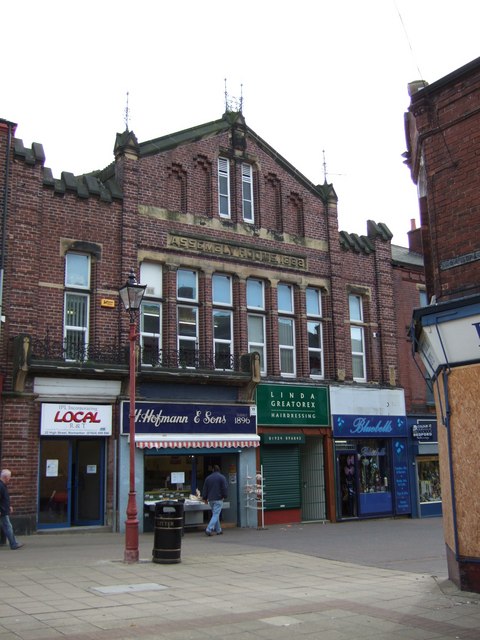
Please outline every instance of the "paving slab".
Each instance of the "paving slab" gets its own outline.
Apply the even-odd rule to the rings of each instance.
[[[23,539],[26,547],[14,553],[0,549],[0,640],[40,640],[59,637],[74,640],[187,639],[196,640],[227,637],[231,640],[264,640],[290,638],[333,640],[448,640],[480,640],[480,595],[461,592],[448,580],[441,519],[417,520],[389,519],[334,524],[312,523],[263,529],[227,529],[223,536],[208,538],[201,532],[186,532],[182,539],[181,562],[166,565],[152,562],[153,534],[140,534],[140,562],[132,564],[123,563],[124,535],[116,533],[88,531],[31,535]]]

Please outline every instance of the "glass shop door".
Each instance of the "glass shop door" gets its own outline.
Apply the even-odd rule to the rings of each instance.
[[[337,451],[336,457],[337,469],[337,505],[339,519],[358,518],[358,506],[357,502],[358,490],[358,464],[356,451],[349,450],[347,451]]]
[[[61,528],[74,526],[97,525],[103,524],[104,499],[104,451],[105,443],[102,438],[90,439],[56,439],[42,439],[40,453],[38,518],[38,528]]]

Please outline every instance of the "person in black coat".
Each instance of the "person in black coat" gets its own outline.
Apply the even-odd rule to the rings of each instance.
[[[0,525],[9,543],[12,550],[16,550],[24,547],[23,543],[17,542],[10,519],[10,514],[13,510],[13,509],[10,503],[10,497],[7,484],[10,482],[11,476],[11,470],[5,469],[0,472]]]
[[[212,510],[212,516],[205,532],[206,536],[211,536],[215,533],[220,536],[223,532],[221,527],[219,518],[223,507],[223,500],[228,496],[228,487],[226,479],[221,472],[219,465],[214,465],[213,472],[206,477],[204,484],[202,494],[203,500],[209,504]]]

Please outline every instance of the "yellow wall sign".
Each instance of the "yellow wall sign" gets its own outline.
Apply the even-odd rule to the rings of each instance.
[[[100,302],[101,306],[101,307],[114,308],[115,306],[115,301],[114,299],[102,298]]]

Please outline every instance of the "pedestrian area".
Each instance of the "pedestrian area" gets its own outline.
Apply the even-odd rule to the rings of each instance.
[[[22,538],[26,545],[20,550],[0,549],[0,640],[21,639],[121,640],[136,639],[202,640],[218,638],[245,640],[285,639],[360,640],[480,639],[480,596],[459,591],[443,576],[367,566],[254,544],[256,539],[261,541],[262,531],[238,530],[233,533],[209,538],[201,532],[184,535],[182,543],[181,563],[159,564],[151,562],[153,535],[140,535],[140,563],[130,565],[123,563],[123,535],[108,533],[91,533],[56,535],[35,535]],[[321,524],[316,539],[322,536]]]

